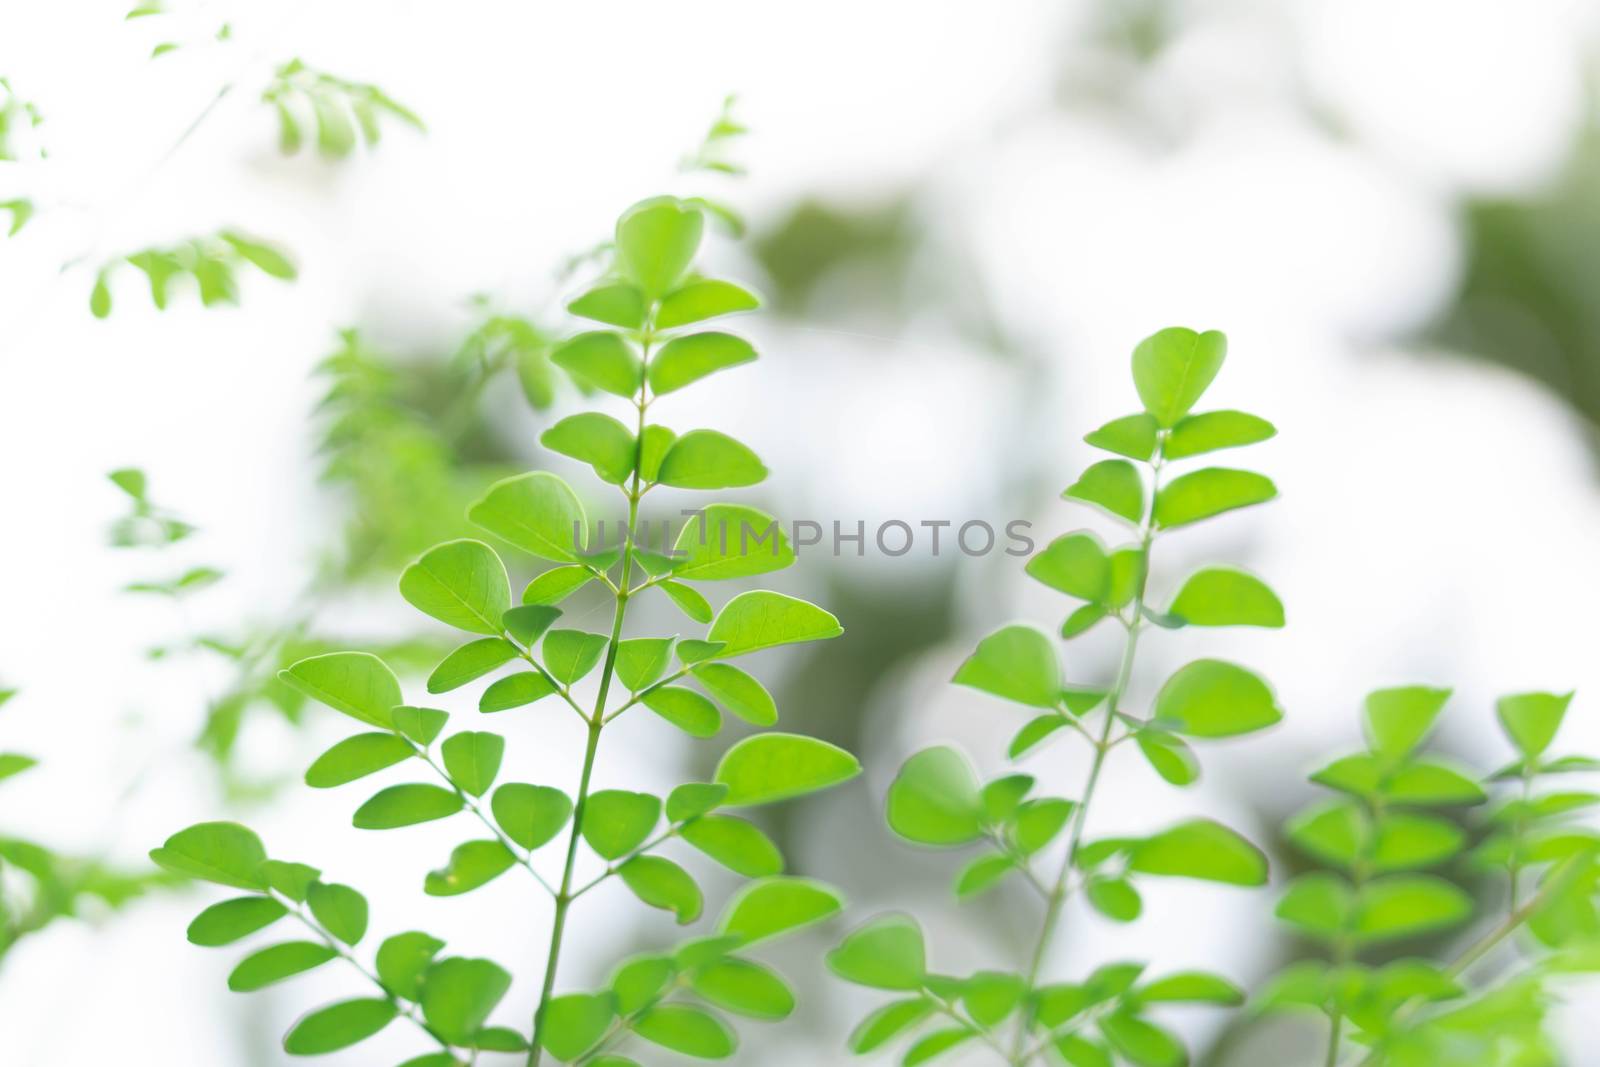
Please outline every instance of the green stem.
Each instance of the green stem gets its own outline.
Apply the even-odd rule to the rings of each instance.
[[[1105,720],[1098,736],[1093,738],[1094,756],[1082,796],[1075,811],[1066,854],[1048,895],[1044,919],[1026,976],[1027,988],[1034,988],[1057,930],[1065,903],[1069,896],[1069,879],[1081,847],[1088,811],[1100,780],[1109,750],[1114,746],[1111,737],[1123,697],[1131,680],[1139,636],[1143,625],[1143,610],[1150,565],[1150,552],[1155,536],[1153,512],[1163,464],[1159,448],[1152,463],[1153,470],[1150,510],[1140,529],[1141,562],[1129,619],[1125,621],[1127,634],[1115,682],[1106,699]],[[1023,1015],[1009,1059],[1015,1067],[1022,1067],[1034,1058],[1035,1052],[1023,1053],[1032,1024],[1029,1016]]]
[[[593,712],[585,717],[588,724],[586,747],[574,808],[562,879],[557,893],[541,993],[535,1013],[527,1063],[529,1067],[538,1067],[542,1059],[542,1041],[548,1005],[552,997],[569,910],[574,899],[574,873],[592,776],[601,732],[607,720],[605,709],[615,668],[618,648],[627,606],[633,561],[632,551],[642,489],[640,465],[645,416],[648,405],[646,377],[641,371],[641,382],[636,404],[638,413],[633,478],[626,492],[629,504],[628,524],[624,532],[621,575],[616,587],[614,617]],[[653,313],[647,318],[642,346],[642,364],[648,366]]]

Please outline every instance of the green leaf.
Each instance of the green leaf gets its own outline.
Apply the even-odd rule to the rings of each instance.
[[[724,332],[708,331],[680,337],[667,342],[651,361],[647,371],[651,390],[658,396],[668,394],[718,371],[754,361],[758,356],[751,344],[743,338]]]
[[[1008,748],[1008,758],[1016,759],[1030,751],[1056,731],[1068,725],[1072,721],[1060,712],[1037,716],[1031,720],[1015,735]]]
[[[105,319],[110,313],[112,306],[112,299],[108,284],[107,270],[103,269],[97,275],[92,290],[89,304],[92,315],[98,319]]]
[[[1054,1046],[1056,1050],[1070,1067],[1115,1067],[1112,1055],[1104,1046],[1086,1037],[1076,1034],[1069,1033],[1055,1039]]]
[[[1186,786],[1199,779],[1200,773],[1198,761],[1190,747],[1176,736],[1158,729],[1142,729],[1135,733],[1135,741],[1145,758],[1163,779],[1173,785]]]
[[[844,900],[838,891],[822,883],[807,879],[779,876],[752,881],[731,898],[717,926],[718,933],[737,938],[741,945],[747,946],[814,925],[837,915],[843,910]]]
[[[983,893],[994,887],[1017,867],[1009,856],[997,853],[979,856],[959,872],[954,883],[954,891],[958,901],[966,901]]]
[[[443,1039],[455,1045],[468,1046],[511,985],[511,975],[498,965],[487,959],[452,957],[434,963],[424,974],[419,1000],[425,1020]]]
[[[659,680],[670,663],[675,638],[637,638],[619,642],[615,664],[615,676],[633,693],[639,692]]]
[[[501,624],[514,640],[529,648],[544,634],[563,613],[560,609],[550,606],[525,604],[508,610],[502,615]]]
[[[1117,459],[1097,462],[1085,470],[1076,482],[1063,492],[1063,498],[1076,500],[1093,505],[1111,515],[1136,525],[1143,519],[1145,507],[1145,493],[1144,484],[1136,468],[1129,461]]]
[[[606,282],[592,288],[569,303],[566,308],[572,314],[611,325],[631,329],[639,329],[643,324],[646,312],[646,302],[644,296],[636,286],[622,282]]]
[[[561,563],[578,563],[578,552],[587,546],[587,521],[582,506],[571,488],[556,475],[540,470],[500,481],[491,486],[484,496],[470,506],[466,515],[470,521],[511,544],[538,557]]]
[[[664,330],[733,313],[755,310],[760,306],[760,300],[755,294],[732,282],[710,279],[699,279],[688,282],[668,294],[662,299],[655,321],[656,328]]]
[[[689,844],[734,872],[750,878],[766,877],[781,873],[784,867],[783,857],[776,845],[758,828],[745,820],[726,815],[702,815],[687,823],[680,832],[680,836]]]
[[[638,353],[623,336],[613,331],[601,330],[580,333],[557,344],[550,353],[550,360],[583,382],[615,395],[632,398],[639,393],[643,381],[644,367]]]
[[[1155,714],[1158,719],[1171,724],[1174,732],[1200,738],[1230,737],[1263,729],[1278,722],[1283,716],[1267,683],[1245,668],[1220,660],[1201,659],[1184,666],[1171,676],[1155,698]]]
[[[758,680],[735,666],[723,663],[699,663],[692,668],[692,673],[711,694],[718,701],[731,712],[752,725],[763,727],[774,725],[778,719],[777,707],[771,695]]]
[[[10,753],[0,752],[0,781],[28,770],[37,765],[38,761],[32,757],[16,753]]]
[[[1374,753],[1392,762],[1409,755],[1427,734],[1451,694],[1451,690],[1414,686],[1376,690],[1366,697],[1364,724],[1368,742]]]
[[[615,998],[616,1011],[622,1015],[632,1015],[662,995],[677,972],[671,957],[647,954],[630,958],[617,968],[609,984]]]
[[[893,1001],[879,1008],[862,1020],[850,1034],[848,1045],[851,1052],[860,1055],[871,1053],[909,1031],[934,1013],[935,1007],[931,1001],[920,998]]]
[[[392,728],[392,708],[403,703],[400,685],[393,672],[378,657],[362,652],[337,652],[302,659],[278,674],[278,678],[295,690],[334,709],[365,723],[387,729]]]
[[[1410,870],[1433,866],[1456,855],[1465,845],[1465,833],[1454,824],[1434,817],[1402,812],[1389,812],[1380,819],[1372,856],[1373,869],[1382,872]]]
[[[1212,467],[1182,475],[1160,489],[1155,502],[1153,516],[1156,527],[1167,529],[1188,525],[1229,511],[1262,503],[1274,498],[1278,494],[1271,480],[1255,472]]]
[[[591,795],[582,817],[581,834],[597,854],[608,860],[614,860],[632,851],[645,841],[660,819],[661,801],[653,795],[622,790],[602,790]]]
[[[253,992],[319,966],[337,957],[337,950],[321,942],[295,941],[275,945],[259,950],[240,961],[228,976],[228,988],[235,992]]]
[[[466,643],[449,654],[435,669],[427,680],[427,691],[431,694],[439,694],[453,690],[490,672],[517,656],[517,650],[510,642],[498,637],[485,637]]]
[[[721,715],[712,701],[694,690],[679,686],[658,686],[645,692],[641,698],[642,703],[664,719],[693,737],[706,738],[714,735],[721,729]]]
[[[702,1059],[722,1059],[732,1056],[737,1047],[737,1037],[725,1022],[705,1010],[682,1004],[664,1003],[646,1010],[633,1024],[633,1030],[639,1037],[670,1050]]]
[[[571,817],[573,805],[565,793],[552,787],[519,783],[508,783],[495,790],[491,802],[491,808],[496,822],[507,837],[530,852],[554,839]]]
[[[1138,1067],[1180,1067],[1188,1063],[1188,1055],[1182,1043],[1168,1031],[1133,1013],[1119,1010],[1100,1017],[1098,1024],[1101,1033],[1119,1054]]]
[[[415,1001],[419,999],[424,975],[435,957],[444,946],[444,942],[422,932],[412,931],[391,936],[383,941],[376,954],[376,971],[384,987],[396,996]]]
[[[1388,783],[1385,793],[1391,802],[1398,804],[1437,805],[1471,805],[1483,802],[1485,795],[1480,786],[1459,771],[1440,761],[1417,758],[1396,772]]]
[[[236,231],[224,230],[218,235],[246,260],[269,276],[283,280],[293,280],[297,275],[296,267],[284,251],[263,241],[251,238]]]
[[[1089,879],[1086,888],[1087,898],[1096,911],[1108,918],[1118,922],[1132,922],[1141,915],[1142,903],[1139,893],[1128,880],[1120,878],[1097,878]]]
[[[260,867],[267,857],[260,839],[248,828],[234,822],[208,822],[194,825],[168,837],[163,846],[151,851],[150,857],[158,866],[178,874],[236,888],[263,890],[267,887]]]
[[[1330,940],[1340,936],[1349,923],[1355,904],[1352,892],[1345,880],[1335,875],[1319,872],[1301,876],[1291,882],[1275,911],[1276,916],[1315,937]]]
[[[917,922],[907,915],[889,914],[872,920],[850,934],[825,957],[829,969],[846,981],[873,988],[900,991],[920,991],[927,976],[923,934]]]
[[[756,509],[741,505],[712,504],[681,530],[673,549],[676,562],[673,569],[676,578],[698,581],[721,580],[753,576],[785,568],[794,562],[794,554],[787,535],[776,519]]]
[[[893,831],[909,841],[937,847],[959,846],[971,843],[983,835],[983,805],[975,772],[965,757],[952,747],[938,746],[917,752],[904,763],[889,788],[887,798],[887,822]]]
[[[1196,819],[1176,825],[1136,844],[1129,856],[1129,870],[1143,874],[1184,877],[1243,886],[1264,885],[1267,878],[1267,859],[1261,851],[1235,832],[1210,819]]]
[[[1067,534],[1057,538],[1029,561],[1025,568],[1026,573],[1050,587],[1080,599],[1098,603],[1104,599],[1109,589],[1111,574],[1110,559],[1101,541],[1087,531]]]
[[[728,792],[728,788],[722,784],[692,782],[677,786],[670,793],[665,804],[666,817],[671,822],[678,823],[707,813],[718,807]]]
[[[616,1018],[616,1010],[611,996],[582,993],[572,993],[552,998],[544,1008],[544,1028],[541,1040],[544,1048],[559,1060],[570,1062],[575,1061],[599,1042]]]
[[[705,597],[691,587],[669,580],[659,582],[659,587],[691,620],[704,624],[712,621],[713,611]]]
[[[500,766],[504,751],[504,738],[494,733],[469,731],[453,735],[440,746],[445,768],[452,782],[462,790],[474,796],[482,796],[491,786]]]
[[[1049,637],[1034,627],[1019,624],[1005,627],[983,639],[974,652],[961,666],[952,679],[955,684],[969,686],[1009,700],[1037,707],[1054,708],[1060,703],[1062,686],[1059,661]]]
[[[681,925],[693,922],[703,911],[703,895],[691,876],[680,866],[662,857],[649,855],[638,855],[619,866],[617,872],[631,891],[644,903],[650,906],[673,912]]]
[[[1140,342],[1134,351],[1132,363],[1134,383],[1144,408],[1162,428],[1172,428],[1196,403],[1219,371],[1226,355],[1226,337],[1218,331],[1199,333],[1183,327],[1170,327],[1157,332]]]
[[[1230,567],[1214,566],[1201,569],[1188,578],[1168,609],[1168,614],[1182,619],[1185,623],[1202,626],[1229,626],[1236,625],[1281,628],[1284,624],[1284,609],[1278,597],[1264,582],[1245,571]]]
[[[1065,828],[1076,806],[1072,802],[1059,798],[1041,798],[1023,804],[1012,821],[1011,838],[1013,842],[1022,853],[1030,855],[1045,847]]]
[[[425,747],[431,744],[443,729],[449,718],[448,713],[437,709],[416,707],[401,705],[393,709],[394,728],[405,736]]]
[[[730,957],[716,961],[693,974],[690,985],[694,992],[713,1005],[741,1015],[764,1020],[778,1020],[786,1018],[793,1012],[795,1005],[794,993],[782,977],[768,967],[752,961]]]
[[[845,750],[816,738],[784,733],[765,733],[747,737],[730,748],[723,756],[716,769],[714,780],[729,787],[729,791],[722,804],[728,807],[762,805],[830,788],[858,775],[862,769],[856,758]]]
[[[804,600],[765,590],[744,592],[730,600],[716,617],[707,635],[709,641],[723,643],[717,658],[729,658],[780,645],[832,638],[843,632],[835,616]]]
[[[1163,449],[1163,456],[1171,461],[1218,450],[1249,445],[1275,437],[1276,431],[1272,424],[1256,416],[1235,410],[1222,410],[1185,417],[1173,427]]]
[[[561,602],[587,584],[595,579],[593,572],[586,567],[579,565],[568,565],[554,568],[535,577],[524,590],[522,601],[525,605],[551,606]]]
[[[1244,992],[1235,984],[1220,976],[1206,972],[1190,971],[1171,974],[1148,983],[1134,991],[1140,1003],[1200,1003],[1237,1006],[1245,1002]]]
[[[270,925],[287,914],[287,908],[276,900],[267,897],[251,896],[228,900],[206,907],[188,926],[186,936],[190,943],[205,947],[218,947],[232,943]]]
[[[555,680],[566,685],[571,685],[589,673],[599,662],[609,643],[605,636],[577,630],[557,629],[546,634],[542,646],[544,665]]]
[[[499,679],[486,688],[479,700],[479,711],[485,713],[493,713],[529,704],[557,692],[556,686],[544,675],[530,671],[524,671]]]
[[[1095,447],[1140,461],[1149,461],[1154,454],[1159,427],[1154,418],[1148,414],[1141,413],[1113,420],[1085,437],[1085,442]]]
[[[661,464],[676,439],[676,434],[666,427],[658,424],[646,426],[640,436],[638,472],[645,482],[654,482],[659,474]]]
[[[415,754],[415,750],[405,739],[392,733],[374,733],[357,734],[336,744],[320,756],[306,771],[305,783],[312,788],[330,788],[353,781],[401,762]]]
[[[379,998],[365,998],[344,1001],[311,1012],[297,1021],[283,1040],[284,1050],[293,1055],[318,1055],[343,1049],[375,1035],[387,1026],[399,1012],[396,1006],[388,1000]]]
[[[1472,911],[1472,899],[1456,886],[1435,876],[1414,875],[1392,875],[1369,882],[1361,888],[1354,925],[1354,933],[1359,943],[1368,944],[1408,937],[1458,924],[1468,918]]]
[[[510,586],[504,565],[489,546],[477,540],[461,539],[439,545],[425,553],[403,572],[400,581],[400,593],[411,604],[429,616],[468,632],[497,636],[501,631],[501,617],[510,605]]]
[[[468,841],[453,849],[447,866],[429,872],[424,879],[424,893],[433,896],[451,896],[466,893],[482,886],[502,874],[517,862],[513,853],[498,839]]]
[[[269,859],[262,863],[261,868],[262,875],[272,890],[296,902],[304,902],[310,885],[320,877],[321,872],[317,869],[304,864],[273,860]]]
[[[388,829],[402,827],[446,817],[461,810],[463,806],[462,798],[456,793],[438,786],[426,784],[406,784],[393,786],[380,791],[358,808],[353,817],[353,826],[362,829]]]
[[[1290,841],[1307,854],[1324,862],[1349,869],[1354,866],[1365,850],[1369,833],[1367,821],[1360,807],[1348,801],[1337,801],[1302,811],[1289,821],[1285,829]]]
[[[564,418],[541,435],[540,442],[551,450],[589,464],[601,480],[620,485],[633,473],[637,449],[633,433],[620,421],[608,415],[595,412],[586,412]]]
[[[1574,693],[1559,694],[1530,692],[1502,697],[1497,703],[1497,714],[1507,735],[1524,757],[1531,759],[1539,756],[1547,749],[1559,728]]]
[[[357,891],[347,885],[312,882],[307,891],[307,903],[314,918],[334,937],[352,946],[360,942],[366,931],[368,923],[368,907],[366,899]]]
[[[971,1019],[984,1029],[991,1029],[1011,1015],[1019,1005],[1028,987],[1020,975],[994,971],[980,971],[966,980],[961,1001]]]
[[[704,223],[702,213],[677,198],[663,196],[644,200],[628,209],[618,220],[615,236],[617,263],[623,275],[638,286],[648,301],[657,300],[672,290],[688,270],[701,241]]]
[[[978,1033],[963,1024],[934,1031],[922,1037],[912,1044],[901,1059],[901,1067],[917,1067],[921,1064],[928,1062],[977,1037]]]
[[[1108,610],[1101,604],[1084,604],[1077,609],[1064,621],[1061,632],[1062,637],[1069,640],[1086,632],[1109,615]]]
[[[661,462],[655,481],[668,486],[691,489],[716,489],[751,486],[764,480],[768,471],[754,452],[738,441],[717,431],[697,428],[677,437]]]

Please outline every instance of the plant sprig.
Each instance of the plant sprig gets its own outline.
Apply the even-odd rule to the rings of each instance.
[[[1207,972],[1188,972],[1147,980],[1141,963],[1107,963],[1079,982],[1050,982],[1046,970],[1069,898],[1081,893],[1094,910],[1113,922],[1131,922],[1141,916],[1140,878],[1181,877],[1247,887],[1266,883],[1267,858],[1243,836],[1208,818],[1189,819],[1145,837],[1089,838],[1095,796],[1113,751],[1131,742],[1160,777],[1181,788],[1197,780],[1200,765],[1188,741],[1234,737],[1272,726],[1282,715],[1269,686],[1254,672],[1223,660],[1201,659],[1179,669],[1162,687],[1149,714],[1140,716],[1125,703],[1142,634],[1151,627],[1283,625],[1282,603],[1261,580],[1237,568],[1210,565],[1189,576],[1164,611],[1150,606],[1149,581],[1153,545],[1168,532],[1275,497],[1272,481],[1252,472],[1209,466],[1168,479],[1168,465],[1213,451],[1257,443],[1275,432],[1264,419],[1236,411],[1190,412],[1222,365],[1225,349],[1223,335],[1173,328],[1148,337],[1133,352],[1133,378],[1145,410],[1110,422],[1085,440],[1120,457],[1092,464],[1062,496],[1092,506],[1132,531],[1131,542],[1111,548],[1090,530],[1056,538],[1025,565],[1029,576],[1083,603],[1066,617],[1060,636],[1069,641],[1109,619],[1124,629],[1119,663],[1109,683],[1089,686],[1065,681],[1052,638],[1030,625],[1011,624],[983,639],[953,681],[1036,710],[1007,749],[1012,760],[1033,752],[1057,733],[1077,733],[1092,749],[1089,771],[1077,799],[1035,794],[1035,777],[1015,772],[982,783],[964,754],[946,745],[923,750],[907,760],[887,792],[887,824],[902,839],[930,848],[985,847],[955,875],[954,894],[963,902],[987,893],[1015,872],[1039,892],[1045,905],[1030,958],[1021,970],[985,970],[957,978],[929,970],[923,931],[911,916],[892,915],[872,921],[849,936],[828,958],[832,970],[847,981],[904,995],[865,1018],[850,1039],[851,1050],[864,1054],[920,1032],[901,1062],[914,1065],[976,1041],[1013,1067],[1059,1058],[1076,1067],[1099,1067],[1117,1057],[1147,1067],[1172,1067],[1188,1059],[1180,1040],[1149,1016],[1154,1007],[1177,1002],[1236,1005],[1245,997],[1231,981]],[[1046,879],[1035,869],[1054,848],[1056,870]],[[937,1018],[950,1025],[925,1030]]]
[[[438,956],[444,944],[420,932],[385,940],[370,970],[351,954],[365,931],[365,899],[351,888],[324,883],[313,868],[271,860],[254,833],[233,823],[202,824],[174,835],[152,858],[180,873],[249,890],[255,895],[214,907],[245,917],[225,930],[229,943],[304,907],[326,938],[317,951],[279,945],[262,950],[273,982],[343,955],[380,984],[384,996],[342,1002],[304,1017],[284,1040],[290,1053],[321,1052],[356,1044],[405,1014],[442,1044],[410,1067],[443,1067],[483,1051],[524,1051],[531,1066],[545,1058],[604,1067],[633,1063],[616,1050],[635,1039],[704,1059],[731,1056],[738,1037],[721,1012],[768,1020],[789,1015],[795,999],[786,981],[746,952],[838,914],[844,901],[830,886],[784,875],[781,851],[756,825],[728,812],[814,793],[858,775],[855,757],[823,741],[791,733],[756,732],[725,751],[710,782],[685,782],[663,798],[627,789],[592,789],[603,728],[632,707],[643,706],[694,738],[714,736],[726,711],[763,730],[777,722],[777,704],[758,680],[728,661],[763,649],[833,637],[842,631],[833,615],[803,600],[759,589],[738,594],[716,611],[692,583],[758,576],[793,564],[794,551],[772,517],[742,504],[711,504],[665,554],[637,539],[640,500],[653,488],[728,489],[757,484],[767,472],[750,448],[715,430],[673,431],[649,420],[655,401],[710,374],[756,358],[749,341],[698,324],[759,304],[743,286],[691,272],[703,229],[702,208],[665,196],[637,204],[618,221],[613,271],[569,304],[571,312],[614,328],[580,332],[550,349],[549,362],[595,390],[628,399],[633,427],[598,411],[567,416],[542,434],[545,447],[586,463],[623,494],[629,518],[617,545],[590,544],[587,515],[576,493],[558,475],[540,470],[496,482],[468,510],[468,519],[502,543],[556,565],[531,580],[517,605],[501,555],[485,541],[463,538],[436,545],[403,572],[399,592],[414,607],[473,638],[445,657],[426,680],[429,694],[444,694],[499,672],[478,695],[478,712],[492,715],[549,701],[581,719],[585,741],[574,795],[543,784],[498,781],[507,746],[491,731],[446,732],[448,712],[406,704],[399,679],[382,660],[366,652],[334,652],[297,661],[280,675],[287,685],[369,727],[323,753],[306,772],[309,786],[331,788],[420,760],[439,781],[392,784],[366,799],[352,817],[358,829],[392,829],[467,813],[490,835],[466,841],[424,879],[424,892],[444,897],[470,892],[521,864],[553,904],[540,996],[526,1031],[488,1024],[511,981],[510,972],[488,960]],[[661,853],[677,841],[751,881],[728,903],[713,931],[663,952],[624,959],[601,990],[556,993],[569,916],[577,900],[611,880],[687,925],[705,911],[703,892],[687,869]],[[702,638],[625,637],[629,603],[655,589],[706,632]],[[605,634],[558,627],[562,603],[585,588],[608,595],[614,610]],[[536,863],[547,846],[559,857],[558,873],[546,877]]]

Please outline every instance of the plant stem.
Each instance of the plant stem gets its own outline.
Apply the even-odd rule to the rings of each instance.
[[[1064,905],[1069,895],[1069,879],[1082,843],[1088,811],[1099,782],[1112,742],[1111,736],[1122,699],[1131,680],[1139,636],[1143,625],[1143,609],[1150,564],[1150,551],[1154,538],[1154,501],[1159,490],[1162,461],[1159,445],[1152,463],[1153,472],[1149,512],[1140,527],[1140,570],[1131,604],[1131,617],[1125,622],[1126,638],[1116,678],[1105,702],[1105,719],[1098,737],[1094,739],[1094,756],[1082,796],[1075,811],[1066,854],[1048,895],[1044,918],[1026,976],[1027,988],[1035,986],[1059,924]],[[1009,1058],[1014,1067],[1022,1067],[1035,1056],[1031,1051],[1024,1055],[1024,1049],[1031,1026],[1031,1016],[1024,1014]]]
[[[547,1006],[552,997],[568,914],[574,898],[574,873],[592,776],[601,732],[607,720],[605,712],[627,606],[633,561],[632,552],[642,486],[640,467],[645,415],[648,405],[646,377],[641,370],[641,382],[636,404],[638,413],[633,476],[626,493],[629,504],[628,524],[624,532],[621,577],[616,587],[614,617],[593,712],[586,716],[588,727],[585,753],[573,810],[572,823],[561,883],[556,896],[541,995],[536,1008],[527,1063],[529,1067],[538,1067],[542,1058],[542,1040]],[[648,367],[653,313],[646,319],[641,361]]]

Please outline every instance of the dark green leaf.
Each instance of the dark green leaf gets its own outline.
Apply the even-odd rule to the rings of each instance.
[[[397,1008],[388,999],[366,998],[344,1001],[309,1013],[296,1022],[283,1040],[284,1050],[293,1055],[316,1055],[336,1051],[358,1043],[378,1033],[399,1014]]]
[[[826,789],[855,777],[862,769],[855,757],[842,749],[815,738],[783,733],[766,733],[745,738],[729,749],[718,764],[714,779],[730,789],[722,804],[729,807],[762,805]]]
[[[402,827],[446,817],[461,810],[463,806],[462,798],[453,791],[429,784],[408,784],[389,787],[374,795],[354,813],[353,826],[363,829],[388,829]]]
[[[481,796],[488,790],[497,774],[504,752],[504,738],[491,732],[468,732],[454,734],[441,745],[441,753],[445,768],[452,782],[462,790],[474,796]]]
[[[251,992],[312,969],[337,957],[337,952],[329,946],[320,942],[299,941],[279,944],[258,951],[244,958],[229,975],[228,988],[235,992]]]
[[[509,838],[529,851],[535,850],[553,839],[566,824],[572,813],[572,801],[561,791],[551,787],[519,783],[501,785],[493,794],[491,808],[496,822]]]
[[[356,735],[338,743],[320,756],[306,771],[305,783],[314,788],[330,788],[355,780],[401,762],[415,754],[411,744],[403,738],[393,733],[365,733]]]

